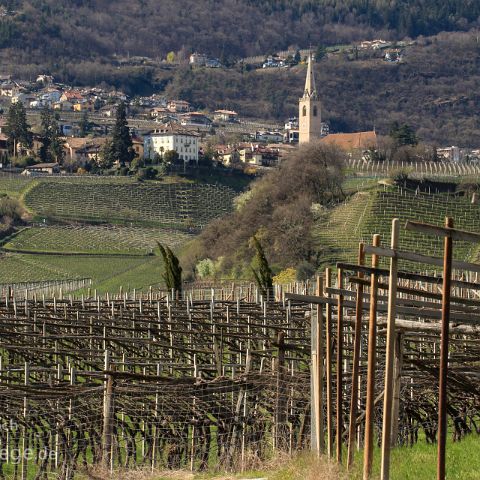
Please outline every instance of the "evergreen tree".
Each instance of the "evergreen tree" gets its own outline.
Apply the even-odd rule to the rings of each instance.
[[[124,102],[121,102],[117,108],[116,121],[113,130],[111,147],[113,156],[119,163],[120,167],[124,167],[126,163],[130,163],[135,158],[135,154],[126,116],[126,108]]]
[[[8,142],[9,152],[15,156],[17,155],[19,149],[18,145],[21,144],[22,148],[32,148],[32,135],[29,129],[26,118],[26,112],[22,102],[17,102],[16,104],[12,104],[8,111],[5,132],[8,138]]]
[[[101,149],[100,152],[97,163],[99,168],[103,170],[107,170],[113,167],[115,159],[113,153],[112,144],[111,140],[107,140]]]
[[[79,124],[80,132],[79,132],[81,137],[84,137],[89,133],[90,129],[90,124],[88,114],[89,113],[85,110],[82,116],[82,118]]]
[[[253,274],[258,287],[261,291],[263,296],[267,297],[269,293],[273,291],[273,273],[266,258],[263,248],[261,244],[254,235],[252,238],[254,249],[255,247],[256,252],[255,256],[253,260],[254,266],[252,269]]]
[[[414,130],[410,125],[406,124],[401,125],[395,121],[391,126],[389,136],[396,141],[397,146],[403,146],[407,145],[414,146],[418,144],[418,139]]]
[[[41,113],[41,136],[40,140],[42,144],[39,151],[39,157],[42,162],[55,162],[62,163],[64,156],[64,142],[59,133],[59,127],[56,119],[52,114],[51,110],[46,106]]]
[[[164,269],[163,278],[165,282],[167,288],[176,292],[182,292],[182,269],[178,259],[172,251],[168,246],[164,246],[157,242],[164,264]]]

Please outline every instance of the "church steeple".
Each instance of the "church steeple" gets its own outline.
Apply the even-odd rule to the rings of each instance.
[[[307,73],[304,92],[299,101],[299,143],[307,143],[313,140],[321,138],[322,127],[321,116],[321,104],[318,95],[314,75],[312,52],[309,52],[308,59]]]
[[[313,63],[312,53],[309,51],[308,57],[308,61],[307,74],[306,78],[304,94],[303,98],[307,98],[316,99],[318,98],[317,93],[316,87],[313,67],[312,63]]]

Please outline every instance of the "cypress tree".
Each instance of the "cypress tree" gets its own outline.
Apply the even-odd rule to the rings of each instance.
[[[26,113],[24,106],[22,102],[18,102],[10,106],[7,116],[7,121],[5,129],[5,132],[8,138],[9,151],[15,156],[17,155],[18,147],[19,142],[24,148],[31,148],[32,144],[32,135],[29,129],[29,125],[27,124]]]
[[[112,155],[119,163],[122,168],[127,163],[131,162],[135,157],[135,152],[133,149],[133,144],[128,125],[126,114],[126,108],[124,102],[121,102],[118,106],[116,116],[116,120],[113,131],[111,147],[112,151]]]
[[[42,110],[41,117],[41,142],[42,144],[40,148],[39,155],[42,162],[62,162],[64,155],[64,143],[59,133],[59,129],[57,121],[48,107],[46,107]]]
[[[252,238],[253,245],[256,251],[255,258],[254,256],[253,262],[257,269],[253,267],[251,268],[256,282],[258,287],[261,291],[263,296],[267,297],[269,293],[273,291],[273,274],[265,255],[263,248],[261,244],[254,235]]]
[[[164,246],[157,242],[162,258],[163,258],[164,268],[163,278],[165,282],[167,288],[176,292],[182,292],[182,269],[178,259],[172,251],[168,246]]]

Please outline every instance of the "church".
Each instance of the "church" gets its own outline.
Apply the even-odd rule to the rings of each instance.
[[[307,73],[303,95],[299,100],[299,144],[304,144],[312,141],[319,140],[323,143],[331,145],[335,145],[344,150],[350,152],[361,150],[367,150],[371,148],[377,148],[377,139],[376,132],[372,131],[349,133],[342,133],[323,135],[322,119],[321,112],[321,104],[316,86],[313,65],[313,58],[310,52],[308,59]]]

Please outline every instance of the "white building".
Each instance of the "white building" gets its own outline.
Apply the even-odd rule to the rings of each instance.
[[[199,142],[199,134],[173,123],[169,123],[152,131],[144,137],[144,158],[153,158],[157,153],[161,156],[168,151],[176,151],[180,159],[186,163],[192,161],[198,162]]]

